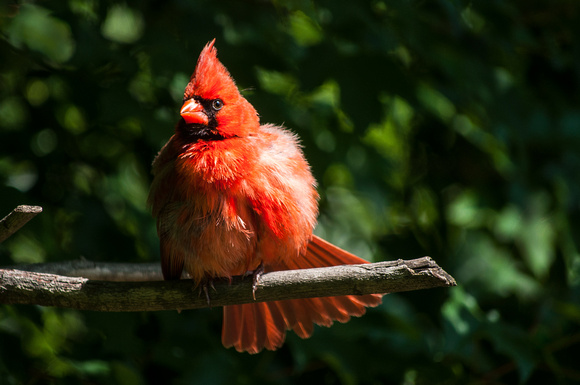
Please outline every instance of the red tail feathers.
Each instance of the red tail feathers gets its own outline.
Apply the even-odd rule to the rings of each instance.
[[[284,342],[286,330],[292,330],[302,338],[308,338],[313,334],[314,324],[328,327],[332,325],[333,321],[346,322],[353,316],[362,316],[366,311],[365,307],[374,307],[380,304],[382,300],[382,294],[373,294],[358,296],[353,295],[336,297],[312,298],[247,304],[224,307],[224,317],[222,333],[222,342],[225,347],[234,346],[238,352],[246,351],[252,354],[260,352],[263,348],[274,350],[280,347]],[[368,262],[329,243],[314,235],[310,242],[305,256],[291,260],[267,270],[289,270],[332,266],[346,264],[360,264]]]

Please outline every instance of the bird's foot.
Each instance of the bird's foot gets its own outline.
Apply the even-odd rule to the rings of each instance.
[[[255,270],[251,273],[253,281],[252,286],[252,291],[254,302],[256,299],[256,293],[261,275],[264,273],[264,266],[262,262],[261,262]]]
[[[208,306],[211,308],[211,301],[209,293],[209,288],[210,288],[217,292],[214,285],[214,279],[210,277],[206,277],[200,282],[199,287],[199,295],[201,295],[202,291],[205,295]]]

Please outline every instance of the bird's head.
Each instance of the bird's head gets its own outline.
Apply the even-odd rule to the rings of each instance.
[[[215,38],[205,46],[200,55],[194,72],[184,92],[184,102],[180,112],[182,119],[178,125],[177,130],[184,135],[192,140],[219,140],[237,137],[245,137],[257,131],[259,127],[259,117],[252,105],[240,94],[234,81],[228,71],[217,58],[217,51],[214,46]]]

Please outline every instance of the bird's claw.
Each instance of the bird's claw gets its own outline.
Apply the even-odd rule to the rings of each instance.
[[[211,308],[211,301],[209,293],[209,288],[210,288],[217,292],[217,290],[216,290],[213,282],[213,278],[206,278],[200,283],[199,288],[199,296],[201,296],[202,290],[205,295],[208,306]]]
[[[251,273],[253,281],[252,286],[252,291],[254,302],[256,299],[256,293],[261,275],[264,273],[264,266],[262,262],[261,262],[255,270]]]

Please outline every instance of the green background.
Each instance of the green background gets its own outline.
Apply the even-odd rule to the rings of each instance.
[[[580,90],[580,2],[575,0],[371,1],[69,1],[0,3],[0,217],[20,204],[42,205],[44,212],[0,246],[0,265],[88,258],[97,261],[150,262],[159,260],[154,222],[146,206],[152,160],[177,123],[183,90],[202,47],[215,36],[220,58],[265,122],[283,124],[299,134],[320,186],[321,212],[317,234],[369,260],[409,259],[429,255],[457,279],[459,287],[387,295],[382,306],[351,322],[317,329],[309,341],[290,334],[282,350],[251,356],[220,346],[221,309],[128,314],[84,312],[52,308],[0,305],[0,384],[260,384],[565,384],[580,381],[580,255]]]

